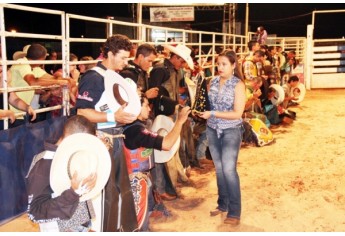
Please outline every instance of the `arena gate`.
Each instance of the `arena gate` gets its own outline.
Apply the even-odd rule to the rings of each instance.
[[[343,36],[341,39],[314,39],[315,19],[315,14],[338,14],[345,13],[345,10],[328,10],[324,11],[313,11],[312,25],[308,25],[307,32],[307,50],[306,57],[307,61],[306,80],[306,89],[327,88],[345,88],[345,59],[345,40]]]

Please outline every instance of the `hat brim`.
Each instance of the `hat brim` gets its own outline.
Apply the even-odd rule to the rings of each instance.
[[[121,98],[127,102],[127,106],[124,109],[124,111],[133,114],[138,117],[141,111],[141,104],[136,85],[131,79],[125,79],[117,73],[111,70],[106,70],[104,77],[105,93],[108,100],[108,105],[111,110],[115,113],[121,106],[116,98],[115,98],[113,89],[115,84],[119,84],[119,91]]]
[[[21,58],[26,57],[27,53],[23,51],[16,51],[13,55],[13,60],[17,60]]]
[[[97,166],[96,170],[97,178],[95,186],[92,190],[85,194],[80,197],[80,201],[85,201],[93,198],[97,196],[102,190],[108,181],[110,175],[111,167],[111,161],[109,152],[104,143],[100,139],[93,135],[84,133],[80,133],[76,134],[73,134],[65,138],[60,144],[57,149],[55,154],[51,165],[50,176],[50,184],[55,194],[59,196],[64,191],[71,187],[71,180],[68,173],[68,165],[70,157],[75,153],[79,151],[86,151],[93,154],[94,159],[91,159],[93,163],[89,163],[90,166],[93,165]]]
[[[151,130],[158,133],[162,136],[166,136],[159,133],[163,132],[167,134],[168,133],[173,129],[174,125],[174,124],[173,120],[169,117],[162,115],[158,115],[155,119],[152,126]],[[172,148],[168,151],[160,151],[155,149],[154,152],[155,163],[163,163],[167,162],[174,156],[178,149],[180,145],[180,137],[178,137]]]
[[[177,50],[178,49],[174,46],[168,45],[164,45],[165,49],[166,47],[167,49],[175,54],[176,54],[182,58],[183,58],[190,68],[190,69],[194,70],[194,63],[192,57],[189,55],[184,54]]]
[[[272,104],[277,105],[281,104],[284,101],[285,97],[285,93],[283,87],[277,84],[272,84],[269,86],[275,90],[275,96],[272,98],[271,99]]]
[[[291,88],[291,96],[296,96],[293,93],[294,89],[298,88],[299,90],[300,88],[300,96],[299,94],[298,99],[292,100],[290,101],[297,103],[299,103],[303,101],[306,93],[306,89],[304,85],[305,84],[299,83],[298,83],[297,87],[295,87]]]

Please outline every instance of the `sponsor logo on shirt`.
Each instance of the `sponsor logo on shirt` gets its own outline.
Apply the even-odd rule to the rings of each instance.
[[[108,110],[109,110],[109,108],[108,104],[105,104],[99,107],[100,111],[104,112]]]
[[[159,135],[155,132],[149,130],[145,128],[146,129],[142,130],[142,133],[148,135],[153,136],[151,137],[155,137]]]
[[[78,94],[77,98],[82,100],[86,100],[92,102],[93,100],[93,98],[89,97],[89,94],[86,90],[82,95]]]

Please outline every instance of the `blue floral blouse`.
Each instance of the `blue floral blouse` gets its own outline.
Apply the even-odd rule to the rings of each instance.
[[[211,110],[224,112],[225,111],[233,111],[234,107],[235,93],[235,87],[240,80],[240,79],[234,76],[230,80],[229,78],[220,90],[220,78],[219,76],[210,81],[210,89],[208,94],[210,103]],[[211,128],[217,130],[217,135],[219,138],[224,129],[231,128],[235,127],[242,123],[242,118],[234,120],[224,119],[218,118],[211,116],[207,121],[207,125]]]

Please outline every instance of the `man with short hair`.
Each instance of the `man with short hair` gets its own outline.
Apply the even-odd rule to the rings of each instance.
[[[97,66],[87,71],[82,77],[78,86],[78,93],[76,105],[77,114],[82,115],[97,124],[97,135],[108,141],[110,146],[113,150],[111,154],[113,159],[111,175],[105,189],[105,196],[104,219],[103,230],[107,232],[112,231],[132,231],[137,230],[137,224],[133,197],[131,193],[125,158],[123,154],[121,137],[123,130],[119,124],[128,124],[134,122],[138,116],[124,111],[125,106],[120,106],[117,111],[110,110],[111,102],[106,94],[104,73],[105,74],[107,70],[120,71],[128,64],[128,60],[132,46],[130,39],[126,35],[117,34],[108,37],[103,47],[102,52],[103,60],[97,63]]]
[[[148,72],[153,62],[157,58],[157,53],[155,48],[149,44],[146,43],[139,46],[136,51],[135,59],[128,62],[129,65],[123,69],[119,74],[125,78],[129,78],[133,80],[149,100],[157,97],[159,88],[155,87],[149,89],[149,83]]]
[[[248,42],[247,45],[249,50],[249,54],[245,56],[245,60],[249,59],[253,59],[250,57],[253,57],[255,51],[259,50],[260,49],[260,45],[257,41],[253,40],[252,40]]]

